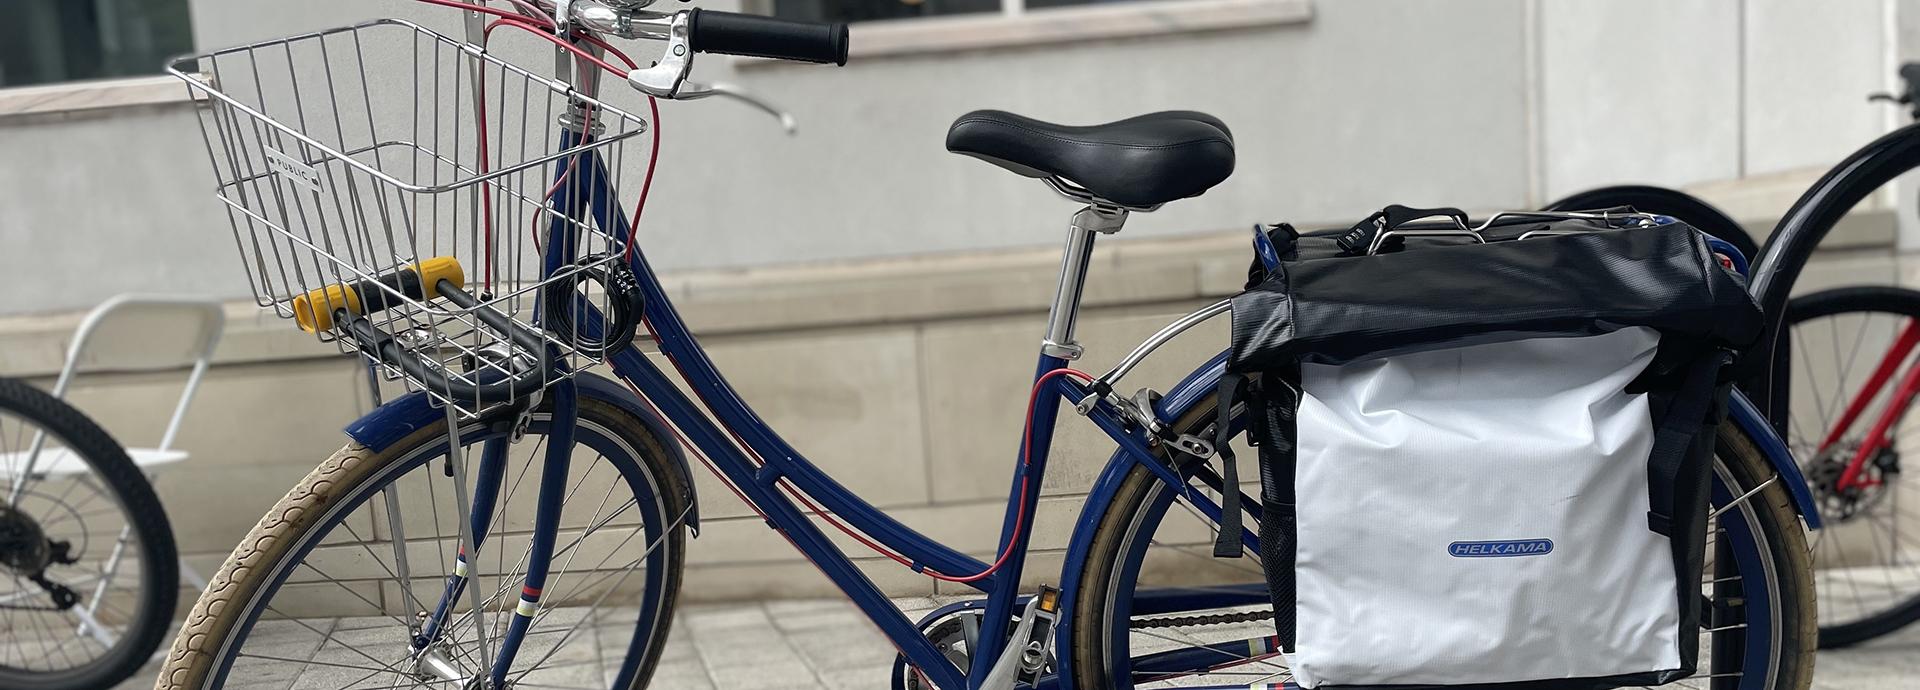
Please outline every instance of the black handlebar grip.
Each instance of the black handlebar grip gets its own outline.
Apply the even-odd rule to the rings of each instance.
[[[848,59],[849,33],[846,23],[822,23],[795,21],[764,16],[707,10],[697,8],[692,10],[688,20],[689,41],[693,51],[700,52],[738,55],[840,65],[845,65]]]

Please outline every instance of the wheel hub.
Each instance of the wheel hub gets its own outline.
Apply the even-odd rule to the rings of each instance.
[[[1839,486],[1840,480],[1859,448],[1859,442],[1837,444],[1816,457],[1803,469],[1818,503],[1823,517],[1843,523],[1853,520],[1876,506],[1886,498],[1899,478],[1900,470],[1898,452],[1889,447],[1881,449],[1862,469],[1856,485],[1843,489]]]
[[[31,575],[42,573],[54,560],[54,549],[39,524],[25,513],[10,505],[0,505],[0,565],[19,573]]]

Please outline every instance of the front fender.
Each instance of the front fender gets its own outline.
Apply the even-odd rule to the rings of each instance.
[[[346,426],[345,433],[355,442],[376,451],[381,451],[419,430],[443,422],[447,416],[443,408],[438,406],[423,392],[416,391],[389,401]],[[699,527],[699,514],[690,466],[670,427],[628,389],[613,380],[589,373],[575,374],[574,380],[578,396],[611,404],[628,413],[643,424],[656,438],[686,478],[687,525],[697,537]]]

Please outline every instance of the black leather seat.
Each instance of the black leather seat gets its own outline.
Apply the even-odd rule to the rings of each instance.
[[[1076,126],[1053,124],[997,110],[980,110],[961,116],[950,128],[946,142],[949,151],[976,157],[1028,177],[1043,178],[1057,176],[1077,184],[1099,198],[1123,206],[1146,207],[1198,195],[1227,178],[1233,170],[1235,158],[1231,134],[1224,122],[1207,114],[1188,111],[1168,111],[1143,115],[1100,125]]]

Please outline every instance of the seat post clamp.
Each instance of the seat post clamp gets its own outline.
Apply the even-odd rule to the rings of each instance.
[[[1073,215],[1072,226],[1078,229],[1105,234],[1114,234],[1122,229],[1129,214],[1128,209],[1103,206],[1098,204],[1090,204]]]
[[[1084,353],[1084,347],[1075,342],[1055,342],[1051,340],[1043,340],[1041,350],[1044,355],[1065,360],[1078,360]]]

